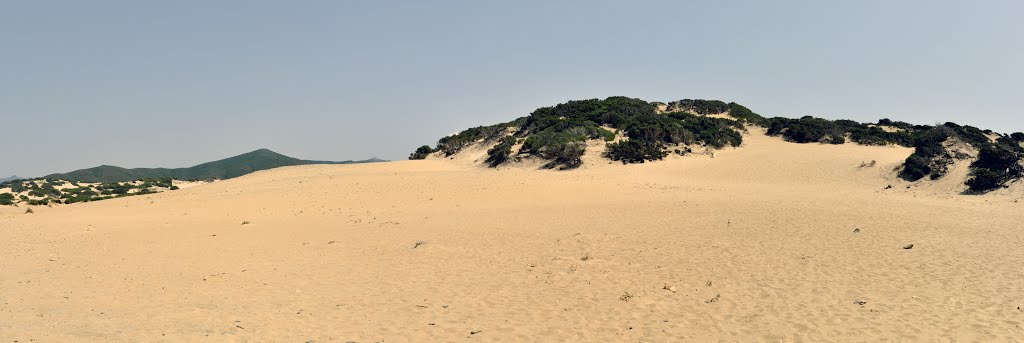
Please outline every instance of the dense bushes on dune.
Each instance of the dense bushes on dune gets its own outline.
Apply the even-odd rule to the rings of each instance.
[[[441,138],[438,142],[436,151],[444,152],[445,156],[450,156],[460,151],[464,147],[480,139],[483,135],[482,131],[483,127],[476,127],[465,130],[453,135]]]
[[[941,126],[948,127],[955,131],[955,133],[964,139],[964,141],[979,148],[983,144],[992,142],[991,141],[984,131],[975,127],[966,125],[962,126],[951,122],[947,122]]]
[[[848,138],[855,143],[865,145],[885,145],[894,144],[904,146],[912,146],[914,141],[914,132],[920,129],[926,129],[930,127],[913,127],[908,124],[899,122],[893,122],[887,119],[883,119],[876,125],[861,123],[849,120],[830,120],[808,116],[796,119],[778,117],[765,120],[769,135],[781,136],[788,141],[799,143],[815,143],[842,144],[846,142]],[[901,130],[894,132],[886,131],[878,126],[890,126]]]
[[[788,141],[800,143],[816,143],[839,144],[845,143],[847,139],[862,145],[896,145],[914,147],[914,151],[905,161],[898,176],[909,181],[917,181],[924,178],[937,179],[945,175],[949,166],[956,160],[968,158],[967,154],[946,145],[949,140],[955,139],[979,150],[978,160],[971,165],[972,177],[966,182],[971,192],[986,192],[1003,186],[1008,182],[1022,177],[1019,164],[1022,156],[1016,149],[1021,149],[1012,136],[1004,136],[994,143],[983,130],[970,126],[962,126],[951,122],[936,126],[913,125],[882,118],[876,126],[847,120],[829,120],[807,116],[798,119],[778,118],[768,119],[768,134],[782,137]],[[897,129],[893,133],[878,126],[885,126]]]
[[[729,104],[722,101],[716,100],[692,99],[685,99],[668,103],[668,111],[676,111],[687,112],[704,115],[711,114],[718,114],[727,112],[730,108]]]
[[[585,142],[588,137],[586,128],[575,127],[563,130],[555,128],[546,129],[536,134],[530,135],[526,138],[520,151],[524,153],[536,154],[542,158],[549,161],[544,167],[549,168],[571,169],[579,166],[582,162],[581,158],[585,151]],[[496,166],[501,163],[496,163],[491,166]]]
[[[136,188],[141,188],[143,189],[153,187],[170,188],[173,184],[173,178],[145,178],[135,181],[142,183]]]
[[[954,135],[953,130],[944,126],[940,126],[933,129],[922,132],[914,138],[914,145],[915,151],[904,161],[904,166],[899,175],[904,179],[910,181],[916,181],[928,176],[932,179],[936,179],[944,175],[946,170],[947,160],[953,157],[948,155],[941,161],[933,163],[940,155],[948,154],[942,144],[947,140]]]
[[[1003,187],[1010,181],[1021,178],[1024,174],[1024,167],[1020,162],[1024,154],[1024,149],[1015,141],[1008,137],[1002,137],[993,143],[986,142],[979,151],[978,159],[971,164],[972,172],[972,177],[965,182],[971,192],[983,192]]]
[[[907,158],[900,176],[909,181],[917,181],[927,176],[932,179],[941,178],[946,172],[948,167],[954,160],[967,158],[966,154],[950,151],[944,144],[951,139],[955,139],[978,150],[978,158],[970,165],[972,177],[965,182],[970,192],[981,193],[1000,188],[1010,181],[1021,178],[1024,174],[1020,162],[1024,155],[1024,149],[1014,142],[1011,136],[1002,136],[993,142],[983,130],[970,126],[963,126],[953,123],[947,123],[922,131],[915,132],[914,153]]]
[[[849,130],[850,138],[853,142],[864,145],[887,145],[892,144],[909,147],[913,145],[913,135],[907,131],[893,132],[886,131],[876,126],[863,126]]]
[[[62,197],[64,203],[69,204],[81,202],[93,201],[99,194],[90,187],[79,187],[77,188],[69,189],[65,190],[65,193]]]
[[[741,105],[731,101],[728,105],[729,107],[729,113],[732,117],[750,124],[762,126],[766,125],[766,118],[760,115]]]
[[[743,124],[734,120],[690,115],[685,113],[674,113],[670,117],[677,119],[681,125],[695,136],[694,141],[686,144],[691,144],[696,143],[711,146],[715,148],[722,148],[728,146],[736,147],[742,144],[742,136],[739,131],[745,129]]]
[[[788,141],[799,143],[817,143],[840,144],[846,143],[845,136],[846,132],[842,126],[832,121],[824,119],[808,116],[797,119],[793,119],[777,117],[768,120],[768,126],[767,135],[781,136]]]
[[[605,157],[630,163],[663,158],[665,144],[704,144],[718,148],[741,145],[742,137],[738,130],[743,130],[743,124],[735,120],[700,116],[685,112],[712,113],[721,113],[729,110],[730,105],[720,101],[686,100],[670,103],[667,108],[677,111],[665,114],[656,114],[656,106],[641,100],[622,97],[612,97],[604,100],[595,99],[569,102],[552,107],[542,108],[535,111],[526,119],[518,134],[528,136],[522,150],[527,153],[540,152],[539,146],[545,146],[554,142],[561,145],[570,142],[579,147],[587,139],[603,139],[610,142],[615,135],[604,127],[623,131],[632,143],[615,143],[610,145],[611,153]],[[747,110],[744,115],[753,118],[760,117]],[[583,149],[569,149],[582,154]],[[567,154],[566,150],[556,149],[563,152]]]
[[[12,190],[12,192],[18,193],[22,192],[26,189],[24,185],[24,182],[20,180],[17,180],[10,183],[10,186]]]
[[[116,195],[127,194],[133,187],[129,185],[118,183],[105,183],[96,187],[103,195]]]
[[[631,140],[646,142],[656,142],[672,144],[689,144],[695,141],[696,137],[695,134],[686,129],[679,121],[669,116],[659,115],[646,115],[634,118],[624,129],[626,136]]]
[[[26,201],[26,204],[32,206],[44,206],[49,204],[51,199],[47,198],[43,198],[45,199],[31,199]]]
[[[802,143],[844,144],[849,141],[860,145],[895,145],[915,148],[906,160],[898,176],[909,181],[941,178],[954,160],[968,158],[969,154],[957,148],[954,139],[980,151],[978,160],[971,164],[972,178],[966,182],[972,192],[985,192],[1024,177],[1019,165],[1023,156],[1024,133],[1017,132],[992,141],[993,132],[951,123],[936,126],[918,125],[883,118],[876,123],[864,123],[848,120],[831,120],[807,116],[795,119],[778,117],[766,118],[737,103],[699,99],[686,99],[667,103],[651,102],[625,97],[610,97],[605,99],[575,100],[549,107],[538,108],[527,116],[508,123],[471,128],[439,140],[436,147],[422,146],[410,155],[411,159],[421,158],[434,151],[444,152],[446,156],[453,155],[469,144],[484,142],[490,145],[485,163],[493,167],[506,163],[515,154],[535,156],[547,161],[545,167],[565,169],[579,166],[588,140],[602,139],[611,142],[620,131],[626,138],[618,142],[606,144],[604,158],[625,163],[639,163],[663,159],[672,145],[699,145],[714,149],[741,145],[746,124],[765,127],[769,135],[781,137],[790,142]],[[524,143],[518,151],[513,151],[516,142]],[[677,151],[687,151],[691,149],[682,147]]]
[[[455,154],[465,147],[480,140],[494,140],[502,137],[507,128],[514,126],[519,122],[518,120],[513,122],[497,124],[488,126],[479,126],[462,131],[456,134],[441,138],[433,151],[438,151],[443,152],[446,157]]]

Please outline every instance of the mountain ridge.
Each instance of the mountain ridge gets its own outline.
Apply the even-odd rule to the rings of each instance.
[[[182,168],[127,168],[105,164],[96,167],[80,169],[64,173],[56,173],[47,175],[41,178],[48,179],[55,179],[79,182],[124,182],[147,178],[169,178],[181,180],[206,180],[235,178],[257,171],[280,167],[289,166],[317,164],[345,164],[383,162],[383,160],[373,158],[365,160],[332,161],[304,160],[284,155],[265,148],[261,148],[253,151],[222,159]]]

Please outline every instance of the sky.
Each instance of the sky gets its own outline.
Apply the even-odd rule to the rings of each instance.
[[[184,167],[264,148],[302,159],[342,160],[371,158],[404,159],[417,147],[468,127],[504,122],[568,100],[625,96],[657,101],[699,98],[738,102],[765,116],[811,116],[872,122],[884,117],[920,124],[952,122],[1005,132],[1024,131],[1024,120],[1018,102],[1024,91],[1024,1],[397,1],[132,1],[9,1],[0,5],[0,123],[6,148],[0,161],[0,175],[38,176],[106,164],[127,167]]]

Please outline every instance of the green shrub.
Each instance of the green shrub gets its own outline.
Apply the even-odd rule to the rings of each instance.
[[[99,195],[96,191],[89,187],[76,187],[78,188],[66,189],[64,195],[60,198],[64,199],[63,203],[67,204],[92,201],[95,197]]]
[[[697,116],[689,113],[677,112],[666,115],[654,115],[640,116],[633,118],[625,129],[626,135],[631,140],[647,143],[657,142],[667,144],[691,144],[698,143],[720,148],[727,146],[739,146],[742,142],[742,135],[736,130],[742,128],[742,124],[735,120]]]
[[[840,144],[845,143],[846,128],[832,121],[824,119],[806,116],[799,119],[793,119],[777,117],[768,120],[768,127],[767,134],[774,136],[781,136],[788,141],[798,143],[817,143]]]
[[[979,149],[979,158],[970,165],[972,176],[966,183],[971,192],[982,193],[999,187],[1012,180],[1023,177],[1019,162],[1024,154],[1024,150],[1009,137],[1000,137],[994,144],[982,130],[969,126],[963,126],[953,123],[947,123],[922,131],[913,131],[915,151],[905,162],[899,176],[909,181],[916,181],[926,176],[935,179],[946,174],[946,166],[954,159],[963,157],[950,155],[943,145],[947,139],[956,138],[978,149]],[[913,130],[921,130],[920,126],[915,126]]]
[[[569,169],[578,167],[582,162],[581,158],[585,151],[585,141],[587,137],[584,129],[574,129],[563,131],[549,129],[542,132],[529,136],[524,142],[522,151],[536,154],[542,158],[550,161],[544,167],[549,168]]]
[[[158,192],[152,189],[148,188],[141,188],[140,190],[131,195],[140,195],[153,194],[158,193]]]
[[[96,188],[101,190],[101,194],[106,195],[120,195],[127,194],[133,187],[129,185],[118,183],[103,183]]]
[[[487,151],[488,157],[486,161],[491,167],[495,167],[506,162],[507,161],[512,149],[516,142],[516,137],[508,136],[501,139],[499,143]]]
[[[646,115],[634,118],[625,129],[626,136],[635,141],[644,142],[660,142],[672,144],[691,144],[695,142],[696,138],[695,134],[686,128],[681,120],[672,117],[660,115]]]
[[[1002,187],[1008,182],[1024,175],[1024,169],[1019,162],[1022,157],[1020,146],[1015,144],[1011,147],[1001,144],[987,144],[979,150],[978,159],[971,164],[972,172],[972,177],[965,182],[971,192],[984,193]]]
[[[135,181],[140,181],[143,183],[140,185],[136,188],[144,188],[155,187],[170,188],[173,182],[173,178],[144,178]]]
[[[735,147],[741,145],[742,141],[742,136],[738,130],[744,129],[743,124],[738,121],[729,119],[695,116],[681,113],[679,114],[671,114],[670,117],[679,120],[680,125],[686,130],[694,135],[694,142],[718,148],[722,148],[726,146],[731,146]]]
[[[605,157],[615,161],[620,161],[624,164],[631,163],[642,163],[649,161],[661,160],[668,154],[665,150],[665,146],[660,142],[654,142],[629,139],[614,143],[610,143],[606,145]]]
[[[1006,181],[1005,175],[996,171],[989,169],[979,169],[972,172],[972,177],[968,179],[965,183],[969,188],[970,192],[981,193],[1002,187]]]
[[[414,152],[409,155],[409,160],[418,160],[425,159],[429,154],[433,153],[433,149],[427,145],[423,145],[415,150]]]
[[[547,146],[540,151],[540,156],[551,161],[543,166],[546,168],[571,169],[578,167],[583,163],[581,158],[585,152],[585,144],[581,141],[571,141],[567,142],[561,142]]]
[[[606,129],[602,127],[597,127],[596,130],[596,134],[602,139],[607,142],[613,141],[615,139],[616,135],[615,133]]]
[[[56,189],[53,185],[54,184],[47,182],[49,183],[44,183],[41,188],[45,195],[46,196],[57,198],[60,198],[62,194],[60,190]],[[59,183],[62,184],[64,183]]]
[[[917,181],[927,176],[933,179],[937,179],[945,174],[945,168],[933,168],[932,161],[938,157],[947,153],[941,144],[951,137],[955,135],[955,131],[945,126],[939,126],[923,132],[917,135],[914,140],[914,145],[915,151],[905,160],[903,169],[900,171],[899,176],[908,181]]]
[[[767,124],[767,119],[745,107],[734,102],[729,102],[728,107],[729,115],[737,119],[751,124],[763,126]]]
[[[0,195],[0,205],[12,205],[15,198],[13,194],[11,193],[3,193],[1,194]]]
[[[703,115],[723,113],[729,111],[730,105],[718,100],[690,99],[678,100],[680,101],[671,102],[667,105],[670,109],[677,108],[682,111],[690,112]]]
[[[878,121],[876,125],[891,127],[904,130],[917,130],[914,125],[905,122],[899,121],[893,121],[887,118],[883,118]]]
[[[980,149],[985,144],[990,143],[990,140],[986,134],[980,129],[970,126],[961,126],[955,123],[947,122],[941,126],[943,126],[951,129],[964,141]]]
[[[886,145],[893,144],[910,147],[914,144],[913,130],[908,125],[906,130],[898,132],[888,132],[876,126],[869,125],[850,120],[838,120],[832,121],[825,119],[807,116],[797,119],[781,118],[777,117],[767,120],[768,126],[768,135],[781,136],[788,141],[799,143],[816,143],[845,144],[847,135],[855,143],[865,145]],[[887,119],[879,120],[879,125],[903,125]]]
[[[456,153],[466,146],[482,139],[487,140],[498,138],[511,123],[504,123],[490,126],[482,126],[468,129],[451,136],[441,138],[438,142],[436,150],[444,152],[446,157]]]
[[[31,199],[26,202],[28,205],[37,206],[48,205],[51,199],[45,198],[44,199],[40,199],[36,200],[37,199]]]
[[[868,126],[864,125],[849,129],[850,139],[857,144],[866,145],[880,145],[878,146],[893,144],[909,147],[913,145],[914,139],[912,134],[906,131],[898,132],[888,132],[876,126]]]
[[[456,153],[466,146],[482,138],[482,126],[465,130],[454,135],[441,138],[438,142],[437,150],[445,153],[445,156],[450,156]]]
[[[994,144],[1007,150],[1018,153],[1024,153],[1024,146],[1020,146],[1022,145],[1016,141],[1009,136],[1000,136]]]

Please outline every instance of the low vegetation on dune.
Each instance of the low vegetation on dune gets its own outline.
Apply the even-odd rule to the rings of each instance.
[[[147,178],[128,182],[88,183],[71,182],[63,180],[44,179],[28,180],[17,180],[0,183],[0,189],[9,190],[0,194],[0,205],[13,205],[22,204],[34,206],[56,204],[68,204],[95,201],[121,197],[150,194],[178,189],[170,178]]]
[[[12,177],[0,182],[0,205],[15,205],[23,203],[29,205],[67,204],[94,201],[127,196],[148,194],[177,189],[172,180],[178,180],[194,182],[227,179],[241,176],[258,171],[287,166],[318,164],[341,164],[383,162],[376,158],[360,161],[345,161],[339,162],[303,160],[282,155],[267,149],[261,149],[248,153],[187,168],[139,168],[129,169],[107,165],[60,174],[53,174],[37,179],[23,180]],[[424,147],[413,154],[427,155],[434,150],[429,147]]]
[[[440,139],[434,148],[424,144],[410,155],[410,159],[423,159],[433,154],[449,157],[476,143],[488,147],[485,163],[492,168],[525,158],[540,158],[546,168],[569,169],[580,166],[588,141],[605,141],[604,158],[625,163],[641,163],[663,159],[671,153],[685,154],[697,147],[716,149],[741,146],[744,132],[750,126],[764,127],[768,134],[796,143],[883,145],[898,145],[915,149],[899,172],[899,176],[908,181],[942,178],[955,161],[977,157],[970,165],[970,177],[965,183],[970,193],[982,193],[1001,188],[1024,177],[1024,133],[998,134],[991,131],[949,123],[933,126],[912,124],[884,119],[874,123],[862,123],[850,120],[832,120],[807,116],[795,119],[782,117],[766,118],[739,104],[714,100],[688,99],[664,103],[625,97],[610,97],[602,100],[596,99],[571,101],[551,107],[542,107],[525,116],[509,122],[471,128]]]

